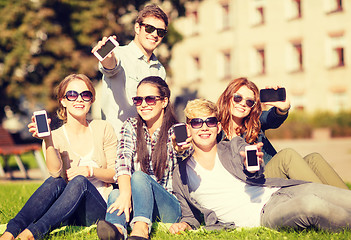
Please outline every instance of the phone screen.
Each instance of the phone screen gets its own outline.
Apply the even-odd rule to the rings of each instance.
[[[260,92],[260,98],[261,102],[268,102],[281,101],[285,101],[286,97],[286,93],[285,88],[278,88],[277,90],[273,89],[261,89]]]
[[[103,58],[107,57],[105,56],[107,55],[116,47],[112,42],[111,40],[107,40],[105,44],[101,48],[97,50],[98,54]]]
[[[257,159],[256,150],[247,150],[247,160],[248,166],[257,166]]]
[[[176,125],[178,126],[174,126],[174,131],[176,138],[176,142],[179,143],[185,142],[187,138],[187,130],[185,125]]]
[[[45,114],[40,114],[35,116],[38,129],[38,132],[41,133],[48,132],[49,130],[47,124],[47,120]]]

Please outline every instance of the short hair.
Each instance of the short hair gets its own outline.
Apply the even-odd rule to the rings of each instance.
[[[67,120],[67,115],[66,108],[62,105],[61,101],[64,97],[69,83],[76,80],[80,80],[84,82],[86,85],[89,91],[91,91],[93,96],[91,102],[92,104],[95,100],[95,95],[96,95],[94,87],[91,81],[86,75],[82,74],[70,74],[63,79],[57,87],[56,90],[57,94],[57,98],[59,105],[59,107],[57,111],[57,115],[59,119],[64,121],[65,123]]]
[[[143,22],[145,18],[150,17],[154,17],[164,21],[164,22],[167,28],[168,24],[168,17],[164,11],[158,6],[154,4],[152,4],[145,6],[138,14],[138,15],[136,19],[136,23],[140,23],[139,24]]]
[[[210,115],[215,114],[215,115],[218,119],[218,109],[215,103],[205,99],[196,99],[188,102],[184,110],[184,111],[187,123],[188,122],[192,119],[198,117],[202,115]]]

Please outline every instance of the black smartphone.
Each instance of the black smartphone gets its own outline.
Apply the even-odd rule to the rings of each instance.
[[[119,45],[117,41],[111,36],[112,37],[109,37],[105,44],[102,46],[101,47],[101,48],[94,52],[94,55],[100,60],[98,61],[103,61],[107,56],[107,55],[113,51],[113,49]]]
[[[285,101],[286,99],[286,92],[285,88],[279,88],[276,90],[271,88],[269,89],[261,89],[260,92],[260,101],[263,102],[268,102]]]
[[[255,145],[250,145],[245,147],[246,162],[247,170],[250,171],[257,171],[260,169],[258,156],[257,155],[257,146]]]
[[[50,130],[47,118],[47,114],[45,110],[42,110],[34,112],[34,116],[35,122],[37,126],[38,133],[38,137],[42,137],[49,136],[50,134]]]
[[[185,123],[178,123],[173,126],[175,137],[176,135],[176,142],[179,146],[183,145],[187,143],[186,140],[188,138],[187,134],[187,130],[186,125]]]

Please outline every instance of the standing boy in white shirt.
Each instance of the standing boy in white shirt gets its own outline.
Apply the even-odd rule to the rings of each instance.
[[[159,45],[167,32],[168,18],[166,14],[156,5],[148,5],[139,12],[134,25],[135,37],[128,45],[115,48],[115,50],[101,62],[99,62],[99,69],[103,75],[102,80],[101,105],[102,117],[112,124],[118,137],[122,124],[127,118],[136,116],[136,111],[131,98],[136,95],[137,84],[144,78],[150,76],[158,76],[165,80],[166,76],[166,71],[153,52]],[[93,53],[106,43],[107,37],[105,37],[92,49]]]

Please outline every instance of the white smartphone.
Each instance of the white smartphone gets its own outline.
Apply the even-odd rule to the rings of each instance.
[[[33,113],[34,115],[35,122],[37,126],[38,133],[38,137],[45,137],[50,135],[50,128],[48,122],[47,116],[47,112],[44,110],[39,110],[41,111],[36,111]]]
[[[99,61],[103,61],[114,49],[114,48],[118,46],[119,44],[111,35],[102,47],[101,45],[101,48],[97,50],[93,53],[99,60]]]
[[[247,171],[253,172],[251,171],[257,171],[260,169],[259,160],[257,154],[258,150],[256,145],[248,145],[250,146],[246,146],[245,149],[246,163]]]
[[[188,138],[187,134],[187,130],[186,125],[185,123],[178,123],[173,126],[175,137],[176,135],[176,141],[177,145],[181,146],[182,145],[187,144],[186,139]]]

